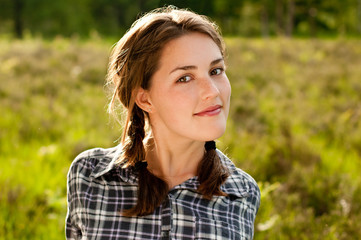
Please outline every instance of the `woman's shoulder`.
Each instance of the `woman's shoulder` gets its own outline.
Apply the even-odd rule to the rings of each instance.
[[[223,153],[221,151],[217,150],[218,155],[219,155],[222,162],[228,169],[230,173],[230,175],[227,179],[223,187],[230,193],[238,196],[247,195],[251,195],[258,199],[260,198],[260,190],[257,183],[253,177],[241,169],[236,167],[232,161]]]
[[[114,147],[112,148],[95,148],[84,151],[79,154],[73,161],[70,167],[68,174],[68,179],[71,175],[75,176],[79,176],[90,177],[97,169],[106,168],[111,162],[117,153],[119,147]]]

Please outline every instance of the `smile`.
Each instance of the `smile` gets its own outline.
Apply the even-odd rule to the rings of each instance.
[[[213,116],[218,115],[221,111],[222,106],[220,105],[214,105],[216,106],[212,106],[205,109],[200,112],[199,112],[193,115],[200,116]]]

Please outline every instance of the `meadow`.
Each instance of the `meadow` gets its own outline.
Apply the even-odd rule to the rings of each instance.
[[[232,85],[232,100],[227,132],[218,142],[218,147],[229,155],[239,167],[251,174],[257,180],[262,192],[261,204],[256,221],[255,239],[358,239],[361,235],[361,66],[361,41],[346,39],[325,40],[309,39],[257,39],[227,38],[227,73]],[[25,239],[64,239],[64,223],[66,212],[66,175],[73,158],[82,151],[96,146],[107,147],[116,145],[121,132],[119,125],[106,112],[108,97],[104,83],[108,57],[114,40],[94,39],[86,40],[57,38],[51,41],[33,38],[22,40],[0,40],[0,161],[0,240]]]

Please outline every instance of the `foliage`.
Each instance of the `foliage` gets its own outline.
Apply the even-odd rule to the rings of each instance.
[[[182,8],[187,8],[210,17],[217,21],[226,35],[261,36],[285,35],[290,36],[353,36],[361,34],[361,0],[330,0],[326,1],[312,0],[199,0],[140,0],[136,1],[128,0],[79,0],[75,1],[69,0],[0,0],[0,34],[13,35],[20,38],[24,35],[29,34],[33,36],[53,37],[58,35],[67,36],[78,35],[86,37],[95,33],[105,36],[111,36],[118,35],[128,29],[133,21],[141,14],[150,10],[167,5],[172,5]]]
[[[359,175],[361,152],[360,102],[361,81],[360,56],[361,48],[357,40],[326,40],[252,39],[228,38],[228,75],[232,85],[232,102],[227,132],[218,143],[219,148],[228,153],[238,166],[250,173],[258,182],[262,192],[262,202],[256,221],[256,239],[357,239],[361,234],[361,179]],[[39,39],[28,39],[21,41],[0,40],[0,100],[2,115],[0,119],[0,154],[1,158],[0,179],[0,239],[64,239],[64,220],[66,212],[66,174],[72,160],[81,151],[95,146],[108,147],[113,146],[120,135],[119,127],[106,114],[107,99],[104,93],[104,79],[111,42],[97,39],[82,42],[76,39],[57,38],[50,42]]]
[[[256,239],[353,239],[361,235],[360,226],[360,214],[356,209],[360,208],[360,185],[361,127],[360,123],[361,113],[361,81],[360,57],[361,48],[358,41],[337,40],[333,41],[279,39],[275,40],[241,40],[237,38],[227,40],[229,48],[229,77],[232,81],[233,93],[230,123],[228,134],[224,136],[222,145],[237,162],[260,182],[263,194],[261,207],[257,220],[257,228]]]
[[[95,41],[86,43],[58,39],[52,42],[45,42],[41,40],[13,41],[15,42],[0,41],[1,77],[0,97],[2,114],[0,122],[0,152],[2,165],[0,171],[0,239],[59,239],[63,238],[64,217],[66,212],[66,186],[65,177],[71,161],[79,152],[87,148],[101,145],[108,146],[112,145],[112,141],[116,140],[119,133],[108,126],[109,120],[105,111],[106,99],[103,92],[103,81],[107,64],[107,58],[111,44],[98,43]]]

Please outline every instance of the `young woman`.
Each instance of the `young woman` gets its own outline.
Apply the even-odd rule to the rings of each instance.
[[[122,140],[119,146],[109,149],[92,149],[81,154],[74,160],[68,175],[68,212],[66,222],[66,235],[68,239],[253,239],[254,221],[260,202],[260,191],[254,179],[234,165],[223,153],[216,149],[214,140],[220,137],[225,131],[230,101],[231,89],[229,81],[225,73],[224,44],[215,24],[204,17],[186,10],[179,10],[172,8],[162,8],[147,14],[135,22],[127,33],[122,37],[114,48],[109,64],[108,79],[115,87],[111,107],[119,100],[126,111],[126,118]]]

